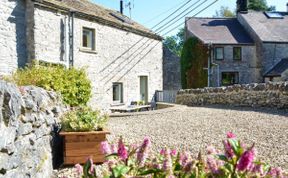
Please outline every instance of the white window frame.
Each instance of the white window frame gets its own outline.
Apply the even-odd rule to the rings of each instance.
[[[224,60],[225,57],[223,56],[225,56],[224,47],[218,46],[219,47],[215,47],[214,50],[214,57],[216,61],[220,61]],[[217,50],[217,49],[221,49],[222,54],[222,58],[220,59],[221,58],[217,58],[218,51]]]
[[[123,90],[123,83],[121,82],[113,82],[112,85],[112,98],[113,104],[122,104],[123,102],[124,91]],[[116,85],[120,86],[120,90],[119,94],[118,98],[119,96],[120,100],[114,100],[114,85]]]
[[[80,51],[85,52],[96,53],[96,29],[94,28],[89,27],[85,26],[82,26],[81,29],[80,45]],[[92,46],[93,44],[92,48],[86,47],[83,46],[83,32],[85,29],[93,31],[92,32]]]

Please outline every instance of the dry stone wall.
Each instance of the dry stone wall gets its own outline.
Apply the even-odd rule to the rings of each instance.
[[[52,176],[53,167],[52,154],[55,153],[52,148],[53,142],[53,132],[58,126],[59,122],[59,118],[65,110],[58,95],[53,92],[48,92],[43,89],[31,86],[23,87],[18,87],[12,84],[0,81],[0,150],[0,177],[10,178],[40,177],[47,178]]]
[[[181,104],[191,106],[216,105],[244,106],[247,107],[268,107],[283,108],[288,109],[288,82],[282,82],[280,83],[252,84],[236,85],[225,87],[207,88],[199,89],[195,89],[181,90],[177,93],[176,102],[177,104]]]

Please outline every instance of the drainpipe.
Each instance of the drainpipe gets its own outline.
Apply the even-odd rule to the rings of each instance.
[[[208,58],[208,84],[207,84],[209,88],[211,84],[210,83],[210,78],[211,70],[210,72],[211,66],[211,43],[209,43],[208,48],[209,57]]]
[[[69,67],[73,67],[74,63],[74,23],[75,13],[74,11],[70,11],[69,14]]]

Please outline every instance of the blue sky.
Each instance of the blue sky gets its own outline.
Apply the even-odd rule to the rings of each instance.
[[[185,0],[134,0],[134,7],[132,10],[132,19],[145,26],[149,28],[153,27],[156,24],[166,17],[180,6],[181,2],[185,2]],[[235,9],[236,4],[236,0],[219,0],[215,4],[197,16],[204,17],[211,17],[214,15],[216,10],[220,9],[221,6],[227,6],[231,9]],[[96,3],[105,7],[117,10],[119,10],[119,4],[120,0],[91,0]],[[287,0],[267,0],[267,4],[275,6],[277,11],[286,11],[286,6]],[[194,14],[207,5],[214,1],[212,0],[207,0],[207,3],[197,9],[197,11],[193,11],[190,16]],[[184,23],[184,19],[182,19],[167,29],[169,32],[169,28],[172,28],[176,25],[182,22]],[[129,16],[129,11],[127,7],[124,11],[125,15]],[[167,35],[174,35],[178,30],[173,30],[173,31]],[[128,3],[130,0],[124,0],[124,3]],[[189,4],[193,4],[197,0],[191,0],[193,1]],[[133,0],[130,1],[133,2]]]

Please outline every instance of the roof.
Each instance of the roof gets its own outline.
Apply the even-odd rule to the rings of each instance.
[[[257,34],[261,41],[266,42],[288,42],[288,13],[286,12],[274,12],[283,16],[283,18],[270,18],[263,12],[249,11],[248,13],[244,14],[240,14],[249,25],[256,34]]]
[[[160,40],[162,40],[162,37],[156,34],[150,30],[136,22],[130,19],[126,16],[114,10],[108,9],[96,4],[91,2],[88,0],[34,0],[37,6],[38,5],[44,7],[56,9],[60,9],[66,11],[71,11],[75,12],[76,15],[87,18],[92,18],[97,21],[103,24],[107,25],[127,31],[131,32],[144,36]]]
[[[186,27],[188,31],[188,33],[190,33],[201,40],[204,44],[210,44],[208,43],[217,44],[254,44],[254,42],[238,21],[236,18],[190,18],[186,23]]]
[[[269,71],[263,76],[267,77],[280,76],[281,76],[281,74],[287,70],[288,70],[288,58],[284,58]]]

